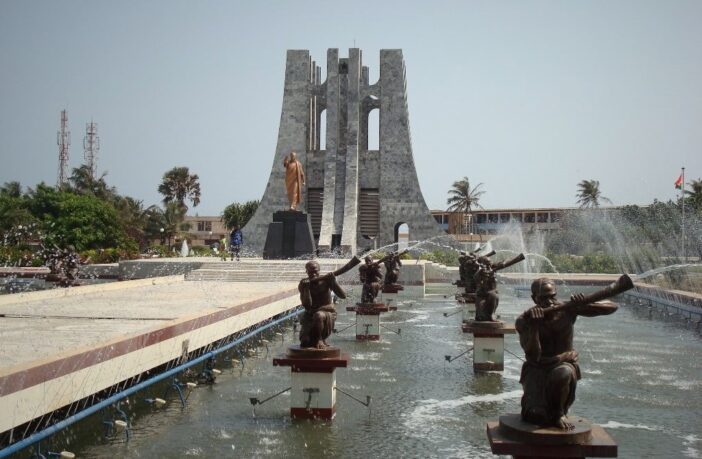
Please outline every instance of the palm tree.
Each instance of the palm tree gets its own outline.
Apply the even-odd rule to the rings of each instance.
[[[686,189],[685,193],[688,197],[686,200],[693,208],[698,210],[702,210],[702,179],[699,179],[688,182],[690,189]]]
[[[600,205],[600,200],[611,204],[612,203],[610,199],[601,195],[600,186],[600,182],[596,180],[582,180],[578,185],[578,191],[576,195],[578,199],[577,202],[581,208],[598,208]]]
[[[197,174],[190,174],[188,167],[175,167],[164,174],[162,183],[158,186],[158,192],[164,195],[163,203],[166,205],[174,201],[183,211],[184,215],[188,208],[185,202],[186,198],[189,199],[194,207],[198,205],[200,201],[200,189],[199,178]]]
[[[183,210],[177,203],[171,202],[163,209],[155,205],[151,206],[145,210],[145,222],[144,231],[146,238],[151,239],[160,238],[162,244],[167,242],[170,250],[172,238],[178,234],[180,224],[184,217]]]
[[[16,181],[10,181],[12,182],[7,182],[2,186],[0,188],[0,195],[2,195],[13,198],[17,198],[21,197],[22,193],[22,188],[20,182]]]
[[[469,178],[464,176],[461,180],[455,181],[448,193],[449,195],[447,202],[448,206],[446,211],[453,212],[466,213],[471,216],[473,208],[478,208],[482,209],[482,207],[479,203],[480,198],[485,192],[479,189],[484,183],[480,183],[471,189]]]
[[[67,189],[78,194],[87,195],[92,195],[102,199],[110,201],[117,198],[117,192],[115,188],[108,186],[105,179],[107,172],[104,172],[99,178],[95,178],[89,166],[82,165],[77,168],[74,168],[71,175],[68,180],[70,185]]]
[[[113,206],[118,212],[124,228],[129,236],[139,243],[140,248],[146,247],[148,242],[145,237],[145,228],[147,224],[147,211],[143,207],[143,202],[128,196],[123,197],[117,196]]]

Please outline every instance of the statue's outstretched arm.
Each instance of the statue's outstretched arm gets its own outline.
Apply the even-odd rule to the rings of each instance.
[[[346,293],[338,283],[336,280],[336,278],[332,273],[331,282],[331,286],[332,290],[336,295],[338,297],[342,299],[346,299]]]
[[[591,317],[599,316],[604,315],[608,315],[614,313],[618,308],[617,304],[607,300],[597,302],[582,304],[577,304],[575,307],[575,313],[580,316]]]

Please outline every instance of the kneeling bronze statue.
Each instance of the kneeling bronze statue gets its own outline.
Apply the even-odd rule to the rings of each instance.
[[[531,286],[532,298],[536,304],[519,316],[516,322],[516,326],[521,346],[524,350],[526,359],[523,365],[520,379],[524,392],[521,402],[521,416],[523,421],[545,427],[555,427],[562,430],[571,430],[575,427],[567,418],[568,410],[574,401],[577,382],[581,377],[577,351],[573,347],[574,324],[578,316],[591,317],[611,314],[617,310],[617,305],[609,301],[601,301],[632,288],[633,284],[628,275],[623,275],[617,281],[606,288],[588,296],[581,293],[573,295],[568,303],[559,303],[556,298],[556,287],[553,280],[546,278],[536,279]]]
[[[330,346],[325,342],[333,330],[337,314],[331,295],[332,290],[337,297],[344,299],[346,295],[344,291],[336,281],[336,277],[348,271],[361,262],[356,256],[343,267],[333,272],[320,275],[320,267],[318,262],[314,260],[308,262],[305,266],[308,278],[300,280],[298,288],[300,295],[301,303],[305,310],[301,316],[300,321],[301,327],[299,336],[301,348],[307,348],[324,349]]]
[[[486,257],[480,257],[477,261],[478,267],[475,272],[474,276],[477,288],[476,293],[476,306],[475,321],[496,321],[495,315],[499,302],[499,298],[497,288],[496,272],[511,266],[525,259],[524,254],[521,254],[509,260],[493,263]]]

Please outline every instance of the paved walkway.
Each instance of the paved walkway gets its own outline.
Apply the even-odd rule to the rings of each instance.
[[[182,275],[158,278],[0,296],[0,432],[67,405],[181,356],[184,349],[190,352],[295,307],[299,302],[296,282],[255,283],[185,282]]]

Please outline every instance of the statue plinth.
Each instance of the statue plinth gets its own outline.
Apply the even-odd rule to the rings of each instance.
[[[268,232],[266,238],[263,254],[263,259],[281,259],[294,258],[315,253],[315,245],[309,215],[303,212],[291,210],[273,212],[273,222],[269,224]]]
[[[399,284],[384,284],[382,289],[382,293],[387,294],[395,294],[399,292],[400,291],[404,290],[403,286]]]
[[[515,458],[538,457],[580,458],[589,457],[617,457],[618,449],[616,442],[611,438],[603,428],[577,416],[569,416],[567,420],[574,425],[574,429],[567,431],[552,427],[542,427],[522,421],[520,414],[510,414],[499,417],[499,422],[492,421],[487,423],[487,434],[493,454],[506,455],[511,455]]]
[[[305,373],[308,372],[327,372],[333,368],[342,367],[347,367],[350,358],[347,354],[341,353],[340,349],[332,346],[323,349],[307,348],[302,348],[298,345],[289,346],[287,353],[274,358],[273,363],[274,366],[290,366],[293,372]]]
[[[381,336],[380,329],[380,314],[397,310],[396,306],[389,306],[383,303],[357,303],[356,306],[349,306],[345,309],[356,313],[356,339],[360,341],[379,341]]]
[[[289,347],[286,356],[290,358],[312,359],[335,358],[340,357],[341,353],[340,349],[331,345],[322,349],[306,347],[304,348],[299,345],[294,345]]]
[[[498,320],[494,321],[482,321],[468,320],[463,322],[462,327],[463,331],[467,333],[472,333],[478,335],[494,336],[508,334],[513,334],[517,332],[514,326]]]
[[[474,371],[503,371],[504,367],[504,335],[516,333],[515,327],[502,321],[467,321],[462,324],[462,330],[466,333],[471,333],[474,335],[473,344],[473,367]]]
[[[336,368],[347,367],[350,360],[349,355],[341,352],[337,347],[328,347],[323,349],[305,348],[296,345],[290,347],[285,355],[281,355],[273,359],[273,366],[289,366],[291,370],[291,382],[290,413],[292,418],[330,420],[334,418],[336,413],[336,392],[334,388],[336,384],[335,372]]]
[[[347,311],[356,312],[357,315],[379,315],[386,312],[393,311],[397,310],[397,307],[387,305],[383,303],[357,303],[356,306],[347,306],[346,309]]]
[[[400,291],[404,290],[404,287],[398,284],[385,284],[382,289],[381,298],[383,302],[389,306],[392,304],[397,302],[397,298]]]

